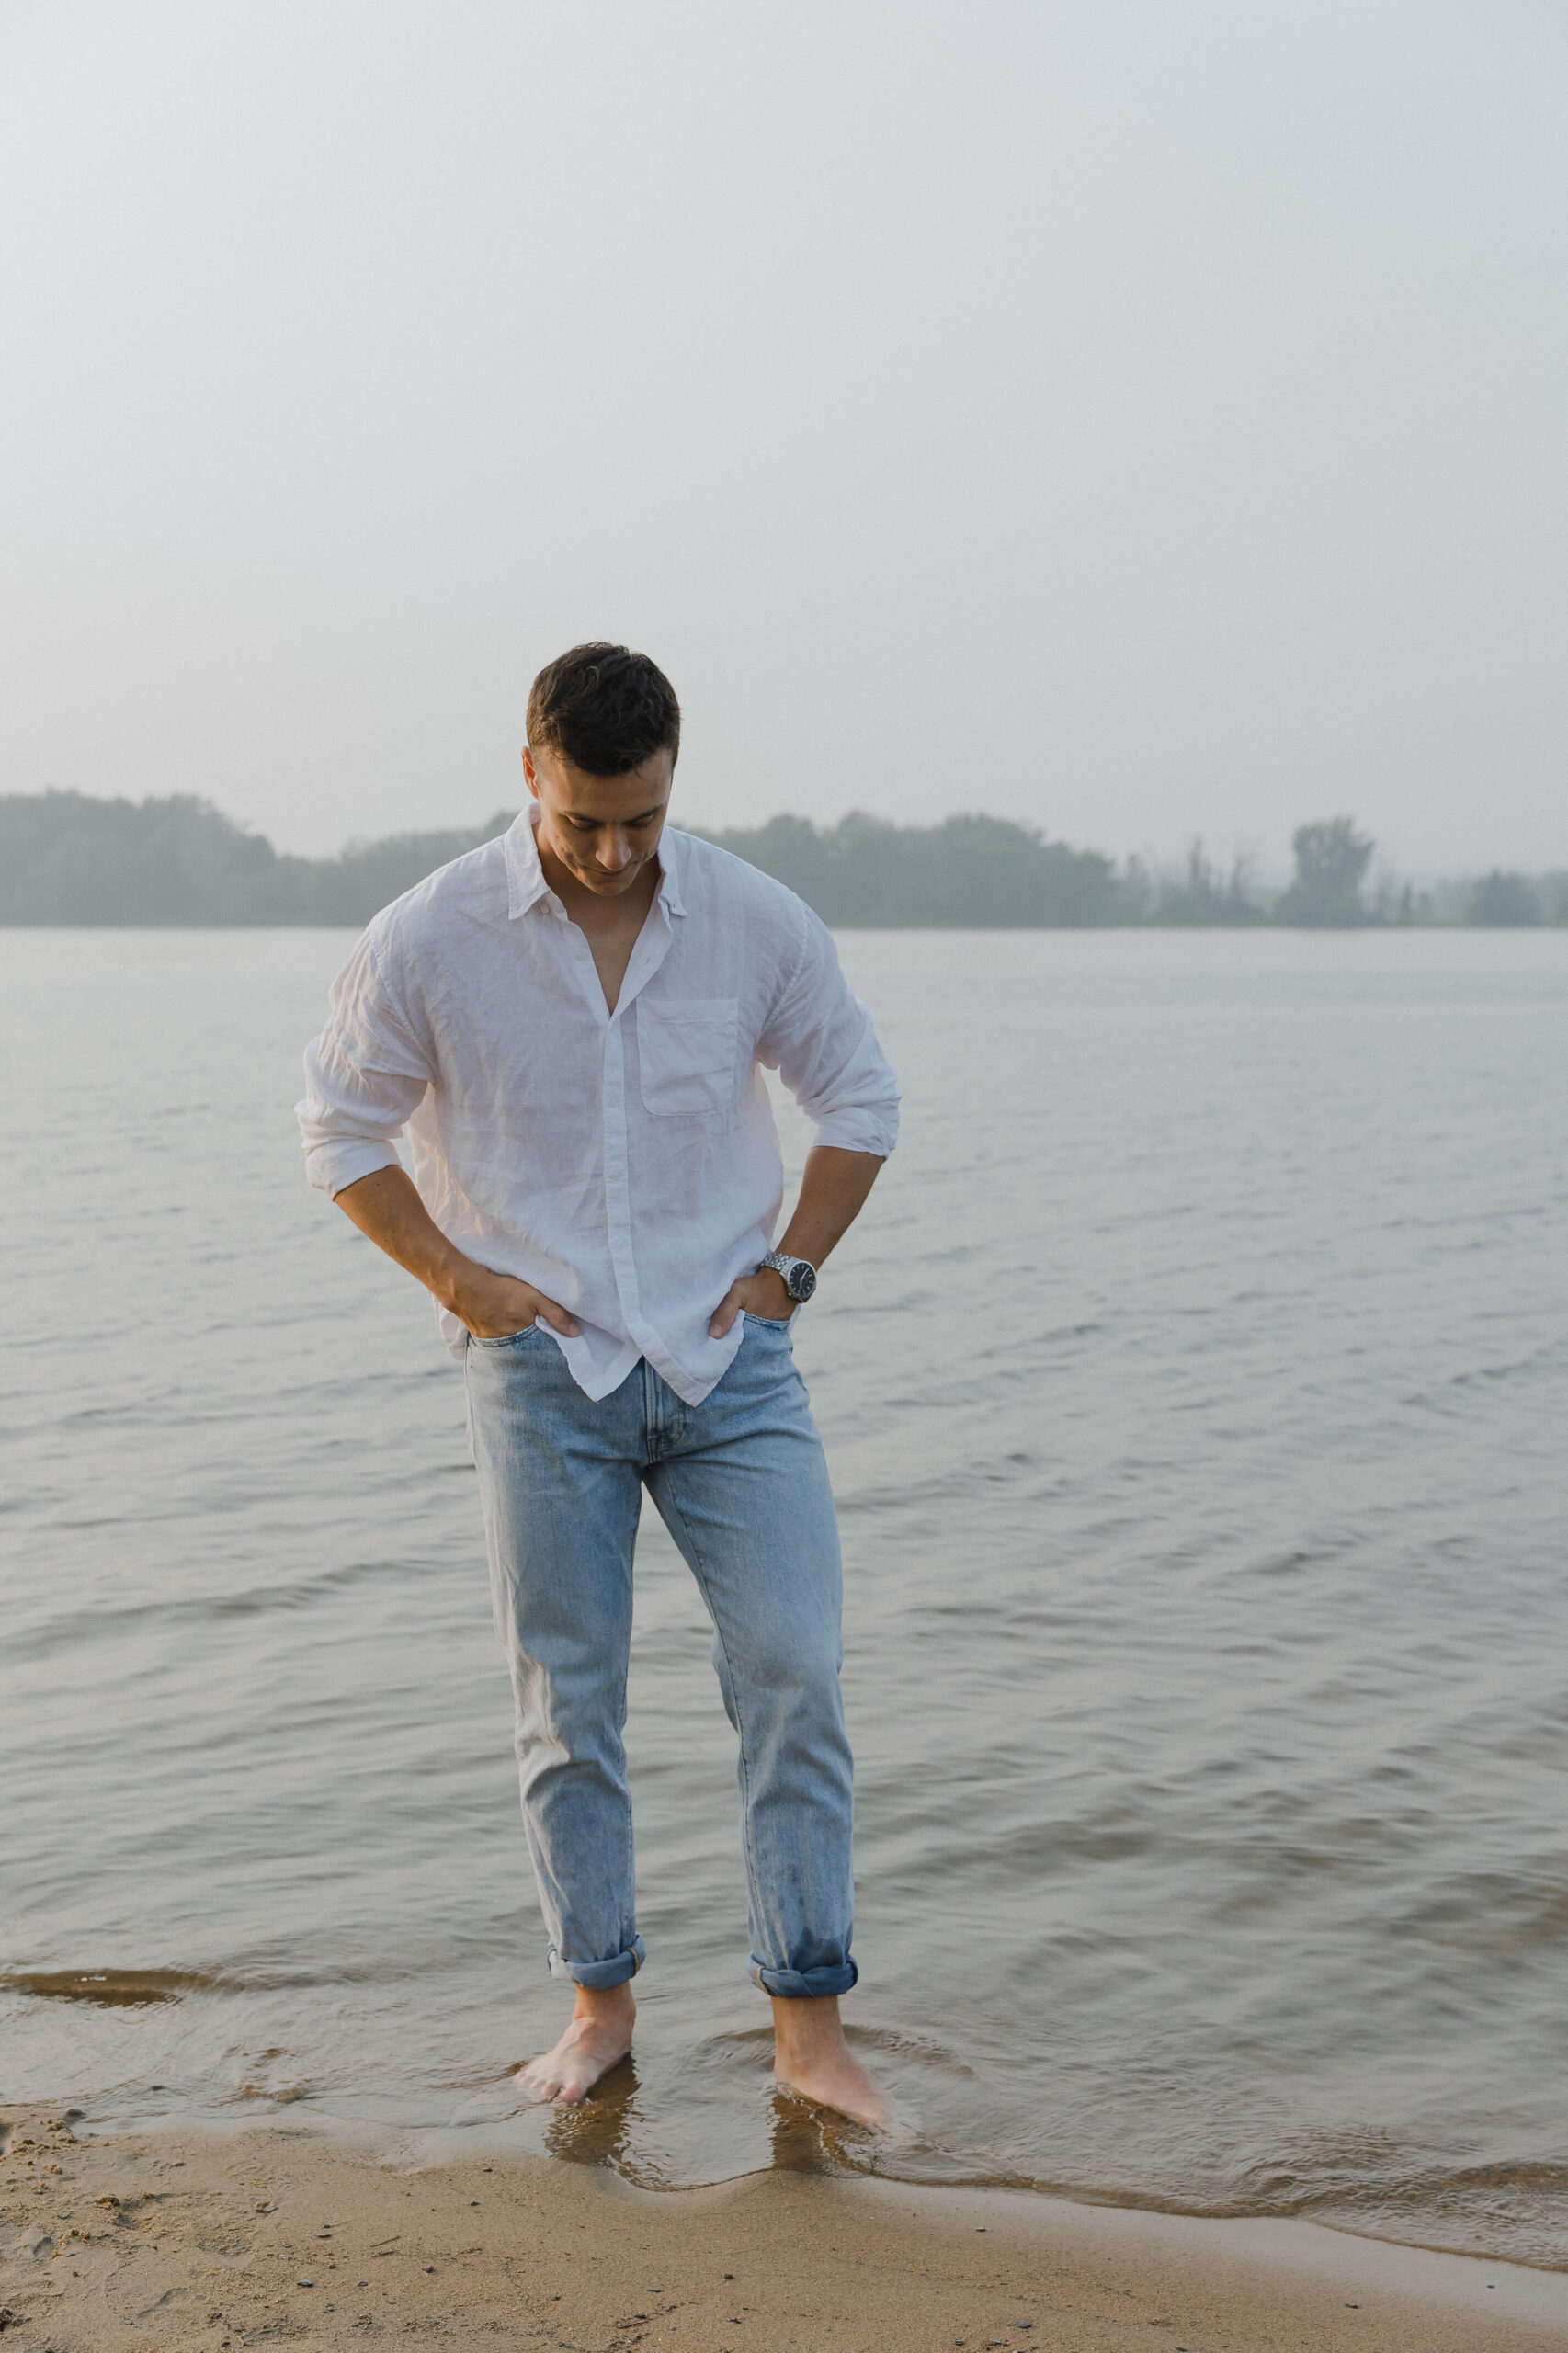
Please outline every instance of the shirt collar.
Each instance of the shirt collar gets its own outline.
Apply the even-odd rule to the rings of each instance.
[[[542,899],[553,899],[540,861],[536,837],[537,804],[530,801],[503,837],[508,883],[508,918],[518,919]],[[666,825],[660,839],[659,857],[661,874],[657,898],[668,916],[684,916],[686,910],[678,888],[679,836]]]
[[[669,827],[667,821],[660,838],[659,855],[661,877],[657,896],[668,916],[685,916],[686,911],[678,886],[678,871],[683,838]]]
[[[541,870],[535,836],[536,805],[529,800],[503,837],[508,883],[508,918],[519,918],[540,901],[551,895]]]

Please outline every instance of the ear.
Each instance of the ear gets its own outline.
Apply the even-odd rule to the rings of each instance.
[[[540,796],[540,790],[538,773],[529,749],[525,745],[521,755],[525,779],[530,795],[537,801]]]

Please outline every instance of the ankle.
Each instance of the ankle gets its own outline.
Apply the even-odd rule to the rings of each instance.
[[[608,1988],[576,1987],[572,2024],[585,2023],[606,2028],[629,2027],[635,2016],[635,2003],[630,1982]]]
[[[837,2050],[845,2044],[837,1996],[824,1996],[812,1998],[773,1998],[772,2005],[777,2052],[783,2055],[803,2057]]]

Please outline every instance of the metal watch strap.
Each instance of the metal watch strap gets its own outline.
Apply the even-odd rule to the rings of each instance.
[[[795,1256],[787,1256],[776,1251],[769,1251],[763,1256],[758,1264],[758,1271],[767,1268],[778,1273],[784,1280],[792,1299],[799,1298],[791,1281],[792,1270],[798,1267],[805,1267],[812,1279],[806,1294],[815,1288],[817,1271],[810,1261]]]

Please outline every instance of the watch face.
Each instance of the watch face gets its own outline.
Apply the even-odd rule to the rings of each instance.
[[[786,1284],[790,1296],[798,1302],[804,1302],[812,1296],[817,1285],[817,1273],[807,1262],[800,1261],[792,1266],[786,1279]]]

